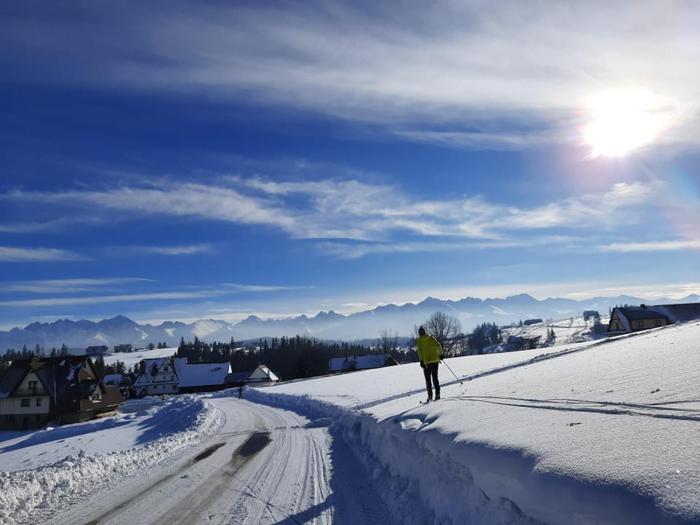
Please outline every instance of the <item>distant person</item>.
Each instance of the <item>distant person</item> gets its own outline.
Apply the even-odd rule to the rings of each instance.
[[[433,386],[435,391],[435,400],[440,400],[440,387],[438,379],[438,368],[442,353],[442,348],[439,342],[432,336],[427,334],[423,326],[421,326],[418,331],[419,335],[416,344],[420,365],[423,369],[428,397],[426,402],[433,401]]]
[[[239,399],[243,398],[243,387],[241,384],[238,389],[238,397]]]

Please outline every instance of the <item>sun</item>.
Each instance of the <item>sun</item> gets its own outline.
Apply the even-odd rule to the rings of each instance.
[[[592,147],[592,157],[606,156],[611,157],[622,157],[634,150],[653,143],[664,129],[666,125],[661,99],[650,92],[642,90],[617,90],[598,95],[592,99],[589,105],[590,109],[591,120],[584,130],[584,142]]]

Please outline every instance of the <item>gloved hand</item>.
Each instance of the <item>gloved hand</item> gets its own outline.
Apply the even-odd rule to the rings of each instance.
[[[423,361],[418,362],[420,363],[420,367],[423,368],[425,368],[425,365]]]

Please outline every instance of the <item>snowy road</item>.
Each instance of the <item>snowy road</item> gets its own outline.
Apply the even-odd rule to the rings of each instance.
[[[53,516],[48,522],[57,524],[138,523],[166,524],[223,523],[229,524],[316,523],[391,523],[391,519],[363,467],[342,439],[335,437],[324,420],[311,421],[291,412],[232,398],[215,398],[208,401],[225,415],[225,423],[219,431],[179,460],[143,473],[73,506],[64,513]]]

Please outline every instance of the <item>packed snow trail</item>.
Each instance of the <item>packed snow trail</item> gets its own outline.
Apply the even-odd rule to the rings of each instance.
[[[311,421],[295,413],[229,397],[206,400],[225,415],[225,422],[221,429],[181,460],[131,478],[110,490],[96,494],[87,501],[81,502],[47,522],[57,524],[108,524],[112,523],[167,524],[218,523],[222,524],[311,523],[390,523],[391,519],[365,471],[351,449],[329,427],[330,420]]]

